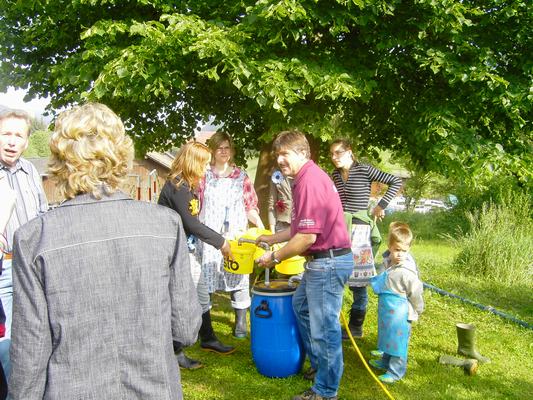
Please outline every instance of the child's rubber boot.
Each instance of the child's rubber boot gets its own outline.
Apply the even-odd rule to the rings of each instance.
[[[382,360],[369,360],[368,364],[374,368],[382,370],[387,371],[388,367],[384,365]]]
[[[374,350],[373,349],[370,353],[372,357],[377,357],[381,358],[383,356],[384,352],[377,349]]]
[[[396,380],[393,376],[388,373],[386,373],[377,377],[382,382],[388,384],[392,384],[396,382]]]

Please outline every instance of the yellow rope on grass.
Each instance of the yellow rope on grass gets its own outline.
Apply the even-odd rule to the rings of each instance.
[[[349,329],[348,323],[342,311],[340,314],[342,322],[347,333],[349,337],[353,347],[367,370],[373,378],[378,384],[385,393],[390,400],[394,400],[394,398],[383,384],[377,377],[370,368],[362,354],[355,341]]]

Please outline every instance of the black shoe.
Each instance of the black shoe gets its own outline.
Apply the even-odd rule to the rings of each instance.
[[[350,309],[350,318],[348,326],[351,334],[355,338],[363,338],[363,326],[366,314],[366,310]],[[349,336],[347,332],[343,326],[342,331],[342,340],[349,340]]]
[[[215,339],[207,341],[201,341],[200,346],[203,350],[210,351],[214,352],[219,354],[226,355],[233,353],[236,349],[235,347],[231,346],[227,346],[222,343],[217,339],[215,337]]]
[[[176,353],[176,358],[178,362],[179,367],[182,369],[188,369],[192,370],[201,368],[204,366],[203,365],[200,361],[192,359],[186,356],[184,352],[180,351],[180,352]]]
[[[363,331],[362,326],[350,326],[349,324],[349,328],[353,338],[356,339],[363,338]],[[349,336],[347,332],[343,327],[342,329],[342,340],[350,340]]]
[[[325,397],[321,396],[310,389],[309,389],[298,395],[292,397],[292,400],[338,400],[337,396],[329,397]]]
[[[316,374],[317,370],[315,368],[311,367],[305,371],[303,375],[304,379],[312,381],[314,381]]]

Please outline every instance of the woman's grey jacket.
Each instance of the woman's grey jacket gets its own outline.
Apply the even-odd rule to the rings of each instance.
[[[132,200],[122,193],[118,192],[98,200],[88,195],[81,195],[30,221],[16,232],[13,263],[14,297],[11,356],[12,370],[9,388],[12,399],[182,399],[179,369],[172,350],[172,339],[188,345],[195,342],[201,321],[201,312],[191,275],[186,241],[180,217],[169,208]]]

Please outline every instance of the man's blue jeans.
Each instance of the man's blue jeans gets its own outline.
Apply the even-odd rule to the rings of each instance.
[[[336,396],[343,370],[343,360],[341,334],[339,319],[342,302],[344,286],[353,271],[353,254],[348,254],[332,258],[322,258],[306,262],[305,271],[299,286],[293,296],[293,306],[304,345],[312,367],[317,370],[315,380],[312,389],[323,397],[331,397]]]

